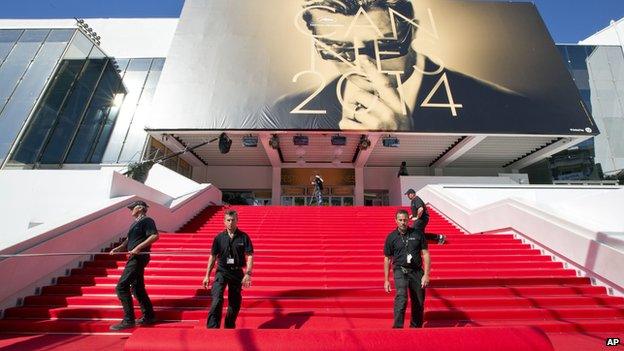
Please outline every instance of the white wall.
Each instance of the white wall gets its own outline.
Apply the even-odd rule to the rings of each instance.
[[[96,31],[101,38],[101,48],[109,55],[119,58],[166,57],[168,53],[179,19],[175,18],[89,18],[84,21]],[[75,28],[77,22],[73,19],[0,19],[0,28]]]
[[[206,178],[203,182],[214,184],[221,189],[272,189],[272,167],[268,166],[220,166],[212,167],[208,166],[206,170]]]
[[[159,165],[154,165],[147,181],[152,187],[139,183],[110,170],[92,171],[0,171],[0,191],[3,195],[0,221],[4,224],[20,217],[37,215],[44,223],[29,229],[3,233],[0,254],[7,255],[22,254],[77,253],[96,252],[124,235],[132,219],[126,206],[133,201],[142,199],[150,206],[149,215],[156,220],[158,229],[162,231],[175,231],[208,205],[220,205],[221,191],[209,184],[196,184],[196,191],[184,194],[192,184],[180,178],[184,177]],[[65,269],[74,267],[82,260],[88,259],[89,254],[36,257],[18,257],[0,260],[0,280],[11,284],[0,284],[0,309],[14,305],[17,298],[33,293],[36,287],[50,283],[50,279],[64,273]],[[174,194],[183,194],[176,198],[157,189]]]
[[[469,177],[463,176],[459,177],[447,176],[407,176],[400,178],[400,182],[394,183],[390,191],[390,204],[396,206],[409,206],[410,202],[408,198],[403,194],[410,188],[418,192],[427,185],[440,184],[518,184],[510,178],[505,176],[497,177]]]
[[[579,41],[579,44],[586,45],[613,45],[624,46],[624,18],[610,24],[602,30],[583,40]]]
[[[587,275],[612,288],[619,294],[624,294],[624,275],[620,273],[624,264],[624,221],[620,212],[624,205],[624,187],[550,186],[489,186],[431,185],[421,189],[419,194],[425,201],[439,210],[468,232],[473,233],[496,232],[515,232]]]

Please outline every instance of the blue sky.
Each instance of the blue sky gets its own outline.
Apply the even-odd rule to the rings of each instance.
[[[63,18],[80,17],[84,18],[103,17],[178,17],[183,4],[183,0],[109,0],[105,1],[93,0],[0,0],[0,18]],[[555,41],[559,43],[573,43],[585,38],[608,25],[610,20],[624,18],[624,0],[535,0],[534,2],[538,7]],[[247,1],[262,1],[260,0],[243,0]]]

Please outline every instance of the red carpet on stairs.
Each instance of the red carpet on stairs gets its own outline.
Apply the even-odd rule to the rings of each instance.
[[[243,306],[236,324],[239,330],[253,329],[250,335],[264,338],[268,335],[293,335],[293,340],[312,340],[329,331],[358,335],[387,335],[391,332],[393,295],[383,292],[383,244],[386,236],[394,227],[394,207],[233,207],[239,211],[239,227],[251,236],[255,249],[254,285],[243,292]],[[449,327],[490,327],[497,328],[536,327],[550,335],[556,350],[581,350],[590,345],[602,350],[606,336],[622,337],[624,329],[624,299],[607,295],[605,288],[592,286],[589,281],[510,235],[469,235],[462,232],[432,209],[428,232],[447,234],[447,243],[443,245],[431,243],[432,279],[427,295],[424,332],[429,328],[452,331]],[[113,288],[124,267],[124,257],[102,254],[57,280],[56,285],[43,287],[40,295],[27,297],[22,306],[6,310],[0,326],[0,347],[11,344],[10,334],[43,334],[56,333],[106,336],[109,332],[108,327],[121,319],[122,310]],[[133,346],[142,334],[147,342],[159,335],[184,333],[179,329],[198,329],[188,335],[203,331],[211,298],[201,286],[212,238],[223,229],[223,208],[212,207],[205,210],[177,233],[164,233],[151,250],[172,254],[154,255],[146,271],[146,283],[160,323],[150,329],[163,334],[142,331],[131,338]],[[301,329],[307,332],[291,330],[289,334],[262,333],[257,329]],[[491,332],[489,341],[504,340],[504,333]],[[53,350],[70,349],[67,341]],[[476,328],[460,328],[464,334]],[[118,339],[131,332],[110,336]]]

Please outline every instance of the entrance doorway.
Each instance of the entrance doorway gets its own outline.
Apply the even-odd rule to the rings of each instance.
[[[282,195],[281,198],[281,205],[286,206],[294,206],[317,205],[314,193],[314,180],[316,173],[323,179],[322,206],[353,206],[354,202],[355,173],[353,169],[282,169],[281,178]]]

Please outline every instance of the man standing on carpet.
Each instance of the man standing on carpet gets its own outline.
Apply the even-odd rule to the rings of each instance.
[[[221,321],[224,291],[227,284],[228,290],[228,306],[225,318],[225,328],[235,329],[235,322],[241,306],[242,296],[241,287],[247,288],[251,286],[251,279],[253,264],[253,247],[250,237],[245,233],[237,228],[238,216],[236,210],[227,210],[224,218],[225,230],[217,235],[214,239],[209,257],[206,275],[202,283],[204,288],[210,288],[210,275],[217,260],[217,269],[211,291],[212,301],[207,321],[207,328],[219,328]],[[243,264],[245,264],[245,272],[243,273]]]
[[[411,221],[414,221],[414,229],[418,231],[422,232],[427,240],[435,240],[439,244],[444,244],[446,239],[446,235],[440,234],[426,233],[425,230],[429,220],[429,215],[426,206],[424,202],[416,193],[414,189],[409,189],[405,194],[410,200],[411,214],[409,217]]]
[[[430,258],[427,242],[422,232],[416,230],[408,226],[409,220],[407,211],[402,209],[396,212],[395,220],[398,227],[387,236],[384,247],[384,290],[389,293],[391,289],[389,278],[390,266],[392,265],[396,292],[394,302],[394,319],[393,328],[403,328],[408,296],[408,290],[411,307],[411,313],[410,328],[421,328],[423,324],[424,314],[425,288],[429,285]],[[424,270],[422,264],[424,260]]]
[[[112,255],[127,249],[129,255],[127,263],[116,287],[118,297],[122,304],[124,313],[124,317],[121,323],[111,326],[110,329],[116,331],[135,327],[135,316],[131,293],[131,289],[139,303],[142,312],[142,316],[136,323],[140,325],[147,325],[154,324],[155,320],[155,315],[152,304],[145,288],[144,277],[144,271],[150,259],[150,255],[143,252],[149,252],[151,244],[157,241],[159,237],[154,220],[146,215],[149,206],[143,201],[136,201],[128,206],[132,215],[135,219],[128,232],[127,237],[122,244],[112,249],[109,253]]]

